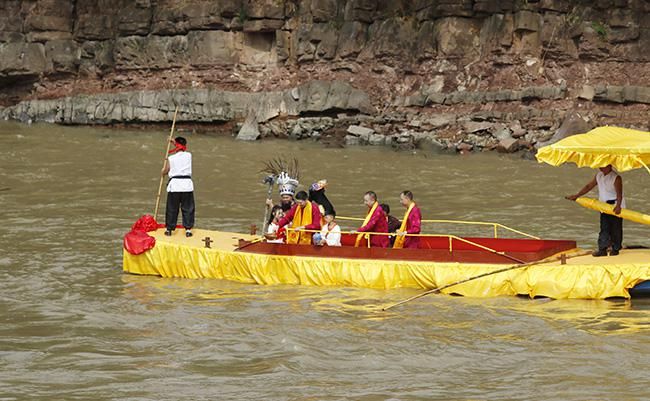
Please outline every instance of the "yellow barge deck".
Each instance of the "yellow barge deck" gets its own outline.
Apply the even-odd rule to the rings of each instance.
[[[175,278],[199,279],[203,278],[222,279],[251,284],[273,285],[277,284],[362,287],[381,289],[406,288],[432,289],[484,273],[505,268],[503,264],[494,264],[362,259],[259,254],[237,249],[240,240],[251,241],[258,237],[244,234],[194,229],[194,237],[186,238],[183,230],[178,230],[170,237],[164,236],[162,228],[148,233],[157,240],[153,248],[139,255],[123,252],[123,270],[127,273]],[[549,262],[495,274],[446,289],[443,293],[475,297],[491,297],[509,295],[543,296],[553,298],[601,299],[615,297],[629,298],[631,288],[650,279],[650,249],[623,249],[619,255],[596,258],[589,255],[572,257],[580,250],[568,252],[569,259],[563,264],[556,258]],[[206,236],[212,240],[209,249],[203,240]]]

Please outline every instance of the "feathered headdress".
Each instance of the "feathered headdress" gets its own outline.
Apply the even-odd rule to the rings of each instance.
[[[289,195],[294,196],[299,183],[300,176],[297,158],[288,161],[281,158],[278,158],[265,162],[265,168],[260,171],[272,175],[278,187],[280,195]]]

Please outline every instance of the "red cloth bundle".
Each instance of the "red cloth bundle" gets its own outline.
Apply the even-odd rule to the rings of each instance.
[[[158,224],[152,215],[144,215],[133,224],[130,232],[125,235],[123,243],[124,249],[131,254],[136,255],[143,253],[155,246],[155,238],[146,233],[150,231],[154,231],[158,228]]]

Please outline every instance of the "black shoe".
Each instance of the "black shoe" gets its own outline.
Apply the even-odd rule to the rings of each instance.
[[[592,256],[597,257],[607,256],[607,251],[606,249],[603,249],[596,251],[592,253]]]
[[[185,236],[188,237],[192,237],[193,234],[192,233],[190,229],[186,229]]]
[[[166,231],[165,229],[164,235],[169,236],[173,235],[172,234],[172,231],[168,229]]]
[[[619,250],[612,250],[609,254],[609,256],[615,256],[619,255]]]

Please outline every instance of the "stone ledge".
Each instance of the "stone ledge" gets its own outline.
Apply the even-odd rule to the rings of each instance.
[[[593,89],[593,101],[601,102],[626,103],[637,103],[650,104],[650,87],[638,86],[595,86]],[[588,89],[590,87],[584,87],[583,90]]]
[[[483,103],[488,102],[534,100],[549,99],[555,100],[566,98],[566,85],[560,86],[549,86],[531,87],[514,90],[484,91],[458,91],[447,93],[434,92],[432,93],[424,93],[420,92],[406,98],[403,105],[406,106],[419,106],[421,107],[433,104],[439,104],[450,105],[466,103]]]
[[[31,100],[0,110],[0,118],[30,122],[39,121],[66,124],[83,124],[98,125],[120,123],[155,123],[168,122],[172,120],[175,107],[179,107],[177,122],[223,122],[247,118],[252,112],[257,122],[267,121],[279,115],[298,116],[303,114],[348,111],[367,113],[373,112],[368,95],[344,82],[338,81],[311,81],[297,87],[283,91],[254,93],[199,89],[147,91],[138,91],[109,94],[85,95],[49,100]]]

